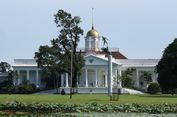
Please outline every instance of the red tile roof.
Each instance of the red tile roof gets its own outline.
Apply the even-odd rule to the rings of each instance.
[[[127,57],[123,55],[123,54],[118,51],[113,51],[115,52],[111,52],[112,57],[116,59],[127,59]],[[96,54],[101,54],[106,56],[109,55],[105,52],[100,51],[96,52],[92,52]],[[85,55],[86,53],[87,52],[83,52],[82,50],[81,54]]]
[[[116,59],[127,59],[127,57],[126,57],[121,53],[118,51],[113,51],[115,52],[111,52],[112,57]],[[101,54],[105,54],[106,57],[107,55],[107,53],[103,52],[98,52]]]

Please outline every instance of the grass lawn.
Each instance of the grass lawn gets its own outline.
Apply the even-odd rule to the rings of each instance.
[[[88,102],[96,102],[102,104],[106,104],[110,103],[115,104],[132,103],[145,104],[160,104],[164,103],[173,104],[177,104],[177,95],[171,96],[173,95],[120,95],[119,100],[120,101],[109,101],[109,97],[105,94],[75,94],[71,100],[69,97],[69,95],[63,95],[65,96],[60,95],[44,94],[36,95],[38,94],[24,95],[17,95],[11,94],[13,95],[5,94],[0,94],[0,103],[5,103],[13,101],[17,101],[29,103],[35,102],[44,103],[52,103],[71,104],[80,104]]]

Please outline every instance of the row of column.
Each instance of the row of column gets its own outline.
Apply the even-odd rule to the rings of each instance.
[[[117,69],[116,69],[114,74],[116,78],[120,79],[119,80],[118,83],[119,81],[119,87],[123,86],[121,85],[121,81],[120,78],[117,77],[122,75],[122,71]],[[88,70],[89,69],[85,68],[85,87],[88,87]],[[105,80],[104,78],[105,83],[104,86],[107,87],[108,85],[108,72],[109,71],[105,70],[105,78],[104,76]],[[96,81],[95,86],[96,87],[98,87],[98,69],[95,69],[95,83]],[[118,72],[117,73],[117,71],[118,71]],[[113,81],[113,78],[112,79]]]
[[[61,86],[69,87],[69,78],[68,73],[64,73],[66,74],[63,74],[61,76]],[[105,70],[104,79],[104,84],[101,84],[105,86],[103,87],[107,87],[108,85],[108,75],[107,70]],[[86,87],[90,86],[88,84],[88,70],[89,69],[85,68],[85,87]],[[95,87],[98,87],[98,69],[95,69]],[[39,86],[39,70],[35,70],[36,72],[36,81],[35,83],[38,88]],[[30,70],[26,70],[26,75],[27,81],[30,81]],[[18,75],[17,84],[20,84],[21,82],[20,74],[20,70],[17,70]],[[121,75],[121,70],[118,70],[118,73],[120,77]],[[115,77],[117,77],[117,71],[115,71]],[[119,83],[121,87],[121,79],[119,82]],[[137,80],[139,79],[137,76]],[[32,71],[34,71],[33,69]],[[65,75],[65,77],[63,76]]]
[[[68,72],[67,74],[66,72],[65,77],[64,79],[64,74],[61,75],[61,86],[64,86],[69,87],[69,81]],[[135,86],[138,87],[140,86],[140,80],[139,75],[140,75],[139,73],[141,70],[136,69],[136,77]],[[84,86],[87,87],[88,87],[88,70],[89,69],[85,68],[85,82]],[[95,87],[98,87],[98,69],[95,69]],[[38,88],[39,84],[39,70],[35,70],[36,72],[36,85]],[[104,86],[107,87],[108,85],[108,77],[107,70],[105,70],[105,78],[104,76],[105,80],[104,78],[105,83]],[[20,84],[21,82],[21,78],[19,78],[20,74],[20,71],[22,70],[17,70],[18,75],[17,84]],[[30,70],[26,70],[27,81],[30,81]],[[118,74],[116,73],[117,71],[115,71],[115,75],[120,75],[119,76],[119,78],[122,74],[122,73],[121,69],[115,69],[118,70]],[[121,88],[121,80],[119,80],[119,85]],[[154,81],[157,79],[151,79]],[[33,69],[32,71],[34,71]],[[116,77],[118,76],[114,76]],[[155,77],[157,77],[156,75]]]
[[[68,78],[69,80],[68,76],[68,72],[67,74],[66,72],[65,77],[64,79],[64,74],[61,75],[61,86],[63,86],[68,87],[69,85],[68,81],[69,83]],[[83,87],[88,87],[89,86],[88,83],[88,70],[89,69],[85,68],[85,81],[84,85],[86,85]],[[96,68],[95,73],[95,87],[98,87],[98,71]],[[105,84],[104,84],[106,88],[108,85],[108,80],[107,82],[108,78],[107,80],[108,75],[106,70],[105,73],[105,80],[104,78],[105,82]]]
[[[147,71],[145,70],[140,70],[136,69],[136,77],[135,86],[139,88],[140,86],[140,71]],[[158,74],[155,74],[153,70],[151,77],[152,78],[152,82],[157,82],[157,80]]]
[[[65,77],[64,79],[64,74],[61,75],[61,85],[64,85],[64,83],[66,87],[69,87],[69,83],[67,82],[69,82],[68,78],[69,80],[68,76],[68,72],[67,74],[66,72]],[[17,84],[18,86],[21,82],[22,84],[22,78],[20,72],[22,70],[16,70],[18,75],[18,78],[15,80],[17,80]],[[35,83],[38,88],[39,86],[39,70],[33,70],[31,71],[36,71],[36,82]],[[26,80],[29,81],[30,81],[30,71],[32,70],[26,70]],[[16,81],[14,81],[14,84],[16,84]],[[24,71],[23,69],[22,71]]]
[[[39,86],[39,70],[33,70],[31,71],[36,71],[36,82],[35,83],[38,88]],[[18,85],[23,82],[20,81],[23,80],[19,77],[21,76],[20,73],[21,70],[16,70],[18,75],[17,78],[18,76],[17,83]],[[30,75],[29,74],[30,70],[26,70],[27,75],[26,73],[27,79],[27,81],[30,81]],[[24,71],[23,69],[22,71]],[[15,80],[15,82],[16,82],[16,81]],[[15,84],[15,83],[14,82],[14,84]]]
[[[88,70],[89,69],[85,68],[85,87],[88,87]],[[95,73],[95,87],[98,87],[98,70],[96,68]],[[105,87],[107,87],[107,74],[105,74]]]

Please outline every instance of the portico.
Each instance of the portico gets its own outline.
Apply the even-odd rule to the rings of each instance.
[[[85,57],[85,62],[86,64],[84,68],[83,67],[83,71],[79,79],[79,83],[81,87],[107,87],[108,85],[108,59],[104,57],[101,56],[89,55]],[[113,69],[117,69],[113,71],[113,76],[116,77],[118,76],[116,70],[117,70],[118,72],[119,64],[115,62],[113,62]]]
[[[19,69],[19,68],[15,70],[17,73],[17,78],[14,79],[14,85],[18,85],[22,83],[28,83],[35,84],[38,88],[40,86],[40,82],[41,82],[39,78],[40,78],[39,73],[40,75],[39,71],[40,73],[39,69],[31,69],[31,68],[26,70],[22,69]]]
[[[82,72],[83,76],[82,74],[81,77],[79,77],[79,86],[82,87],[107,87],[107,74],[108,76],[107,71],[106,69],[101,69],[89,67],[86,67],[84,68],[83,69],[84,72]],[[82,77],[85,75],[85,79]]]
[[[26,82],[26,84],[28,83],[37,85],[35,86],[37,87],[44,87],[45,84],[41,82],[41,72],[39,68],[37,68],[37,66],[36,62],[32,59],[15,59],[14,61],[15,65],[13,65],[14,71],[16,72],[16,76],[13,81],[14,85],[25,84]]]

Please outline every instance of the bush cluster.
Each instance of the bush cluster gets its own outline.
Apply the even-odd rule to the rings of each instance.
[[[0,83],[0,90],[4,89],[3,88],[7,86],[12,85],[12,82],[9,80],[7,80]]]
[[[151,94],[155,94],[160,92],[161,90],[161,89],[158,83],[154,82],[152,84],[151,82],[147,89],[147,92]]]
[[[94,103],[89,103],[77,105],[75,104],[66,105],[64,104],[46,104],[34,103],[28,104],[21,102],[14,101],[16,102],[12,102],[5,104],[0,104],[0,111],[18,111],[22,112],[39,113],[52,113],[56,112],[65,113],[73,113],[84,112],[88,113],[93,112],[113,112],[115,113],[120,112],[124,112],[143,113],[157,114],[164,113],[177,113],[177,105],[175,104],[163,104],[157,105],[153,104],[149,105],[137,104],[123,104],[115,105],[109,104],[105,105]]]
[[[7,85],[3,87],[2,86],[0,90],[2,90],[0,92],[3,93],[19,94],[28,94],[33,93],[39,90],[40,89],[36,89],[38,88],[33,84],[21,84],[17,86],[11,85]]]

